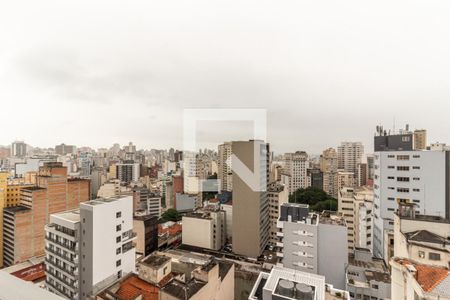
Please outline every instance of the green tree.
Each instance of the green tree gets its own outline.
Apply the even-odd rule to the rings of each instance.
[[[323,190],[311,187],[305,189],[301,188],[295,191],[289,198],[289,202],[292,203],[308,204],[311,210],[320,212],[324,210],[328,210],[335,211],[337,210],[337,200],[331,197]]]
[[[169,209],[162,214],[161,217],[164,221],[171,221],[176,222],[181,220],[181,216],[179,212],[175,209],[171,209],[173,208]]]

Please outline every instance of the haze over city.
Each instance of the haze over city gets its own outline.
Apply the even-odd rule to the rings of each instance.
[[[138,1],[124,5],[121,1],[65,2],[47,1],[35,2],[14,1],[3,7],[0,13],[0,35],[2,39],[0,50],[0,97],[4,114],[0,121],[3,128],[15,129],[1,132],[0,144],[6,145],[17,138],[35,146],[48,147],[63,142],[94,147],[107,147],[116,142],[124,144],[131,140],[143,148],[157,148],[182,147],[182,108],[265,108],[268,112],[268,139],[274,151],[281,152],[301,149],[316,153],[343,140],[358,140],[371,147],[375,124],[393,125],[394,117],[398,128],[409,122],[416,128],[428,128],[430,141],[450,141],[448,110],[450,91],[450,34],[449,3],[445,1],[403,2],[380,1],[370,4],[353,1],[338,3],[331,1],[303,2],[285,0],[281,6],[271,1],[229,1],[225,4],[197,1],[182,2]],[[228,125],[217,131],[230,133],[219,140],[241,140],[242,126]],[[20,117],[13,113],[19,103],[21,108]]]

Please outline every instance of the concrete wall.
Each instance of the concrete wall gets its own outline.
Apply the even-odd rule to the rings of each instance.
[[[348,262],[347,239],[347,227],[320,223],[318,226],[319,227],[318,242],[317,246],[318,248],[318,274],[322,275],[326,277],[326,282],[333,285],[336,288],[341,289],[345,289],[345,269]]]
[[[183,217],[182,222],[183,226],[182,237],[182,243],[188,245],[209,249],[213,249],[213,224],[212,220],[208,219],[203,219],[192,217]]]

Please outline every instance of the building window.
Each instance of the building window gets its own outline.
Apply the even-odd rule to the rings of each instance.
[[[397,177],[397,181],[404,182],[409,182],[410,180],[410,178],[408,177]]]
[[[121,265],[121,260],[120,259],[116,261],[116,267],[122,266]]]
[[[425,252],[423,251],[418,251],[418,254],[419,258],[423,258],[421,259],[425,258]]]
[[[120,224],[116,226],[116,232],[120,231],[121,229],[121,224]]]
[[[412,169],[416,170],[420,170],[420,166],[413,166]]]
[[[116,218],[121,218],[121,212],[116,212]]]
[[[440,261],[440,254],[438,253],[430,252],[429,255],[429,259],[432,260],[436,261]]]
[[[409,188],[397,188],[397,192],[408,193],[409,192]]]
[[[117,236],[119,237],[116,237],[116,243],[122,242],[121,241],[121,236]]]
[[[121,248],[120,247],[116,249],[116,253],[117,255],[121,253]]]
[[[414,192],[420,192],[420,189],[414,188],[416,189],[413,189]]]
[[[409,171],[410,167],[409,169],[409,166],[397,166],[397,171]]]
[[[409,160],[410,156],[409,158],[409,155],[397,155],[397,160]]]
[[[117,277],[119,280],[122,276],[122,271],[121,270],[117,272]]]

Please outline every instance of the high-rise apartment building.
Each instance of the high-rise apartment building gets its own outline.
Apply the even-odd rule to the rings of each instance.
[[[13,157],[23,158],[24,157],[27,155],[27,146],[25,142],[21,141],[16,141],[11,144],[11,150],[10,155]]]
[[[290,203],[281,205],[281,212],[278,224],[280,231],[280,242],[276,244],[281,250],[277,254],[283,267],[320,275],[325,276],[328,282],[339,288],[345,288],[345,268],[348,262],[347,239],[347,230],[345,221],[341,216],[333,215],[328,212],[324,212],[321,214],[310,213],[308,205]]]
[[[0,264],[0,268],[3,267],[3,219],[1,216],[3,216],[3,210],[6,206],[7,192],[7,182],[9,175],[9,173],[5,172],[0,172]]]
[[[277,241],[279,241],[277,224],[280,214],[280,208],[284,203],[288,203],[289,198],[288,191],[283,185],[277,182],[269,183],[268,191],[269,211],[270,226],[269,241],[269,245],[276,246]]]
[[[116,171],[117,177],[121,182],[126,183],[135,182],[139,180],[140,176],[140,164],[133,161],[123,161],[125,162],[116,164]]]
[[[75,154],[76,150],[76,146],[72,145],[67,145],[63,143],[59,145],[56,145],[55,148],[55,153],[58,155],[64,155],[71,154]]]
[[[325,173],[326,172],[336,172],[338,169],[338,158],[336,150],[333,148],[329,148],[325,150],[324,150],[321,156],[320,157],[320,170]]]
[[[232,146],[231,142],[226,142],[223,144],[219,145],[218,150],[218,162],[217,160],[218,168],[218,178],[220,182],[220,189],[223,191],[227,191],[231,192],[233,188],[232,178],[231,163],[227,163],[228,158],[231,156],[232,150]]]
[[[199,177],[197,175],[197,163],[196,154],[192,152],[185,152],[183,159],[183,173],[184,179],[183,181],[184,187],[183,189],[185,193],[193,195],[194,194],[198,194],[200,185],[199,181]]]
[[[364,148],[361,142],[342,142],[340,146],[338,146],[338,168],[347,172],[352,172],[353,174],[357,174],[357,166],[361,161],[362,157],[364,153]]]
[[[353,253],[355,248],[361,248],[372,249],[372,231],[373,225],[372,214],[374,193],[372,188],[368,187],[350,188],[352,187],[345,187],[340,190],[338,198],[338,211],[345,219],[347,226],[347,234],[348,248],[350,253]]]
[[[135,271],[135,248],[133,244],[135,237],[133,230],[133,213],[131,196],[120,198],[98,199],[82,203],[78,209],[50,215],[50,223],[45,226],[46,260],[46,285],[49,290],[68,299],[91,299],[103,288],[111,284],[127,274]]]
[[[308,178],[309,186],[316,189],[323,190],[324,184],[323,176],[323,172],[316,168],[312,168],[307,170],[307,174]]]
[[[22,188],[21,191],[20,205],[5,208],[3,216],[4,224],[4,263],[8,266],[28,259],[32,257],[44,254],[44,226],[48,222],[50,214],[76,208],[78,207],[80,202],[89,200],[90,192],[90,181],[85,179],[73,178],[67,178],[67,168],[63,167],[61,163],[47,163],[40,169],[36,179],[36,185]]]
[[[337,173],[337,190],[339,191],[345,187],[353,187],[355,186],[355,182],[356,180],[353,172],[339,171]]]
[[[325,149],[320,157],[320,169],[323,173],[323,190],[329,195],[336,198],[338,193],[337,181],[338,161],[337,151],[333,148]]]
[[[425,150],[427,147],[427,132],[425,129],[421,129],[419,130],[415,130],[414,133],[414,149],[417,150]]]
[[[355,180],[355,185],[359,187],[364,186],[366,186],[368,183],[368,168],[367,163],[359,163],[357,166],[357,172]]]
[[[133,230],[136,234],[136,253],[144,256],[150,255],[154,251],[158,250],[158,217],[154,216],[146,215],[135,215],[133,221]]]
[[[406,125],[406,129],[400,129],[398,132],[394,131],[393,132],[384,130],[382,126],[377,126],[375,135],[374,140],[374,152],[385,151],[409,151],[414,150],[414,137],[413,132],[409,131],[409,127],[410,126]]]
[[[382,151],[375,153],[374,196],[374,255],[378,257],[383,257],[388,254],[384,252],[386,240],[386,235],[393,230],[393,219],[394,213],[398,208],[399,203],[414,203],[418,212],[422,214],[441,216],[446,218],[450,218],[450,167],[450,152],[446,151]]]
[[[286,153],[284,156],[284,167],[286,174],[290,175],[289,180],[289,193],[291,194],[295,193],[298,189],[302,188],[306,188],[311,185],[308,179],[307,172],[309,165],[308,156],[306,152],[302,151],[298,151],[294,153]]]
[[[256,257],[260,255],[268,243],[270,226],[269,221],[269,205],[267,195],[267,189],[269,174],[269,157],[270,153],[268,144],[258,140],[252,140],[250,141],[237,141],[231,143],[232,148],[232,152],[253,174],[253,180],[247,178],[233,170],[232,174],[233,190],[233,209],[232,213],[233,221],[233,229],[232,238],[233,252],[250,257]],[[249,185],[248,180],[251,180],[254,184]]]

